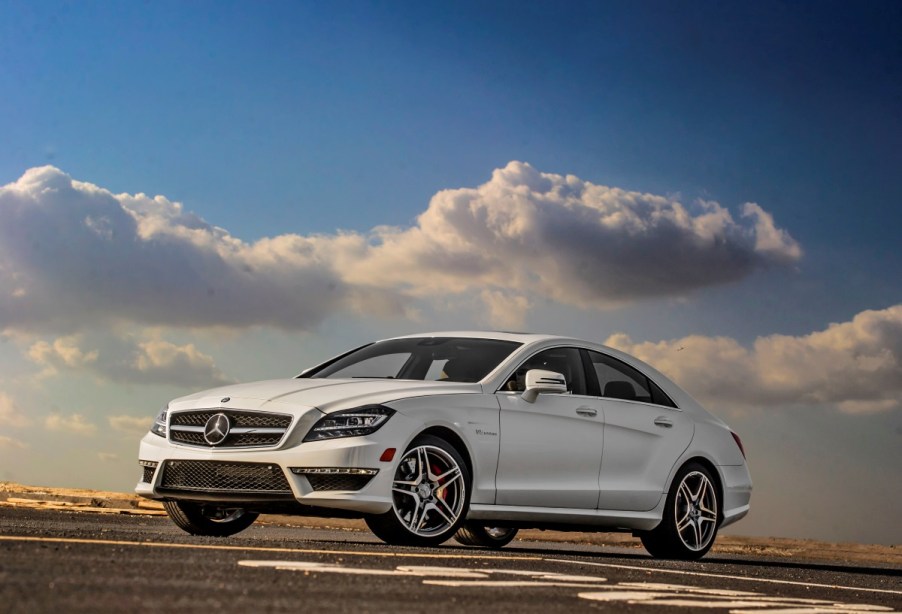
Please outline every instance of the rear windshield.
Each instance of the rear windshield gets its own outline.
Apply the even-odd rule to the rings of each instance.
[[[443,337],[424,338],[410,338],[382,341],[360,348],[302,375],[305,378],[377,378],[461,382],[477,382],[481,380],[522,344],[516,342],[487,339]]]

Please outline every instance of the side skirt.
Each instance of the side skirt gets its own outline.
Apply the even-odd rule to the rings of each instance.
[[[467,519],[487,522],[495,526],[586,532],[600,531],[619,532],[646,531],[655,528],[661,521],[664,504],[663,500],[655,509],[644,512],[633,512],[618,510],[592,510],[555,508],[505,506],[478,504],[471,504]]]

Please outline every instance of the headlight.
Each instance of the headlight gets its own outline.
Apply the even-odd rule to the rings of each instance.
[[[368,435],[379,429],[395,412],[390,408],[380,405],[368,405],[362,407],[336,412],[328,415],[319,420],[310,430],[304,439],[305,442],[336,438]]]
[[[152,426],[150,432],[154,434],[165,438],[167,435],[167,428],[166,428],[168,408],[168,404],[162,408],[155,418]]]

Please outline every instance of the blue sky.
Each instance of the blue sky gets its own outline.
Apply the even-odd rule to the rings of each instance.
[[[900,228],[902,208],[902,6],[895,2],[419,3],[32,3],[0,2],[0,185],[17,185],[4,202],[64,206],[94,234],[77,236],[38,218],[9,213],[0,232],[0,316],[3,401],[20,426],[1,434],[35,452],[79,414],[97,443],[112,416],[139,417],[196,385],[287,374],[363,340],[422,329],[499,326],[575,334],[599,340],[623,332],[634,350],[667,365],[667,356],[642,343],[665,343],[690,337],[729,338],[752,352],[758,339],[785,334],[816,354],[853,334],[868,350],[852,349],[851,361],[888,355],[898,380],[901,349],[893,332],[873,342],[873,329],[896,331],[894,306],[902,303]],[[667,230],[649,225],[645,243],[622,240],[620,234],[577,235],[580,225],[557,210],[545,223],[561,222],[606,273],[551,284],[551,272],[580,260],[549,234],[539,282],[530,285],[523,271],[494,272],[477,283],[463,279],[473,262],[462,252],[400,280],[386,272],[406,257],[429,261],[419,239],[455,229],[450,198],[472,198],[487,211],[506,211],[495,195],[531,188],[543,172],[555,186],[571,175],[588,184],[661,198],[668,215],[679,202],[701,219],[701,201],[714,201],[733,218],[721,228],[727,252],[669,251]],[[228,256],[243,267],[262,266],[268,254],[297,258],[299,246],[268,248],[254,242],[294,234],[333,260],[349,258],[351,273],[321,270],[305,260],[286,282],[278,269],[267,270],[265,287],[249,286],[267,296],[313,295],[337,286],[340,297],[296,304],[300,318],[249,301],[239,314],[212,314],[204,299],[167,302],[216,272],[197,238],[155,255],[118,252],[145,286],[131,286],[125,271],[102,268],[112,253],[84,237],[113,237],[128,225],[117,206],[167,225],[166,237],[198,224],[159,204],[112,199],[119,194],[161,196],[249,247]],[[727,418],[754,433],[750,447],[768,450],[770,426],[808,450],[803,415],[827,416],[827,446],[850,445],[862,465],[899,466],[902,389],[890,383],[886,395],[806,389],[760,397],[738,388]],[[110,444],[97,486],[130,487],[128,438]],[[773,531],[833,538],[884,540],[881,527],[866,535],[827,519]],[[102,203],[71,189],[71,204],[41,201],[44,188],[73,179],[108,191]],[[775,466],[763,471],[765,511],[792,502],[790,489]],[[693,395],[718,403],[698,374],[673,365]],[[19,238],[41,235],[64,251],[36,256]],[[750,201],[774,220],[769,235],[741,211]],[[499,257],[531,258],[514,244],[498,244],[477,266]],[[68,279],[107,302],[50,291]],[[7,471],[0,479],[51,480],[51,471]],[[882,443],[863,450],[841,438],[850,429]],[[648,293],[627,279],[656,277],[671,289]],[[190,365],[197,380],[165,383],[176,364]],[[83,469],[99,462],[87,452],[66,448]],[[810,484],[826,480],[817,467],[798,462]],[[833,323],[846,324],[850,332],[808,339]],[[137,355],[157,371],[122,370]],[[900,480],[888,470],[871,479],[871,494],[881,493],[879,479]],[[628,208],[631,197],[611,190],[606,197]],[[241,281],[229,271],[211,293]],[[759,368],[753,381],[762,387],[776,381]],[[340,245],[338,230],[362,243],[353,248]],[[56,171],[22,179],[28,170],[47,165]],[[52,307],[69,300],[78,308],[65,315]],[[128,301],[149,287],[159,290],[134,304]],[[415,308],[392,317],[398,299]],[[22,296],[35,297],[26,310],[15,306]],[[856,315],[878,311],[877,324]],[[770,530],[749,518],[750,532]],[[885,386],[880,378],[865,381],[864,388]],[[203,241],[225,241],[211,230]],[[381,251],[366,241],[392,243]]]
[[[709,197],[732,207],[751,199],[775,211],[814,257],[802,265],[820,278],[845,268],[848,290],[839,298],[823,287],[806,289],[827,320],[874,304],[860,294],[875,292],[884,305],[897,300],[898,290],[854,274],[865,268],[886,280],[901,264],[895,233],[902,182],[897,178],[901,155],[899,7],[894,3],[753,4],[726,7],[718,3],[572,3],[564,10],[547,3],[351,4],[339,10],[327,3],[157,3],[151,8],[135,3],[60,4],[5,3],[0,52],[0,116],[6,146],[0,152],[0,176],[12,181],[26,167],[51,163],[78,178],[100,182],[110,190],[162,194],[185,203],[204,218],[249,240],[279,232],[322,232],[409,223],[438,189],[477,185],[510,160],[523,160],[546,172],[569,173],[598,183],[692,199]]]

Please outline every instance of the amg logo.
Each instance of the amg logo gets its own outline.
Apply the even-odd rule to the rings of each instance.
[[[492,436],[498,436],[497,432],[487,431],[476,427],[475,432],[477,435]]]

